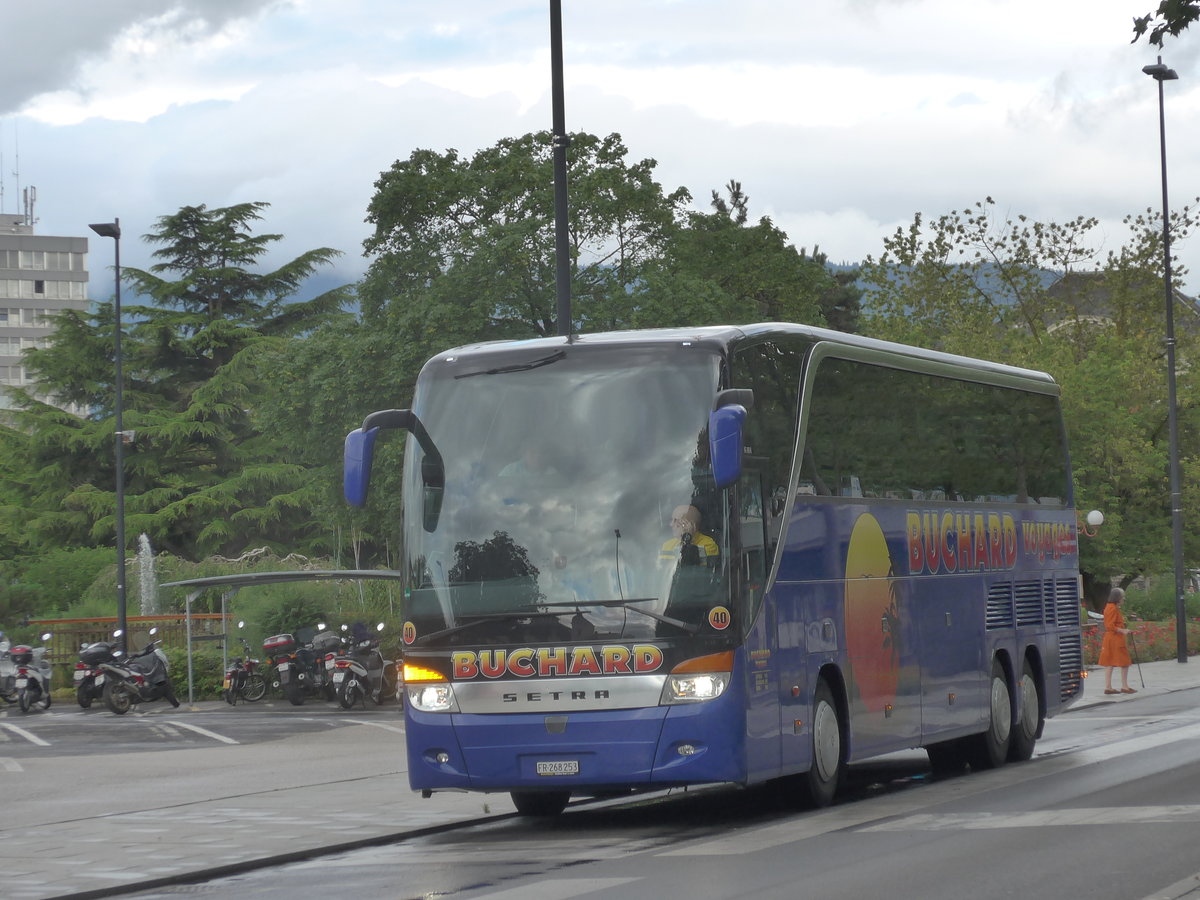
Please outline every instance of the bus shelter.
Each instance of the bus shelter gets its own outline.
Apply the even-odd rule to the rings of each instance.
[[[159,588],[183,588],[187,590],[185,605],[186,641],[188,668],[188,704],[194,702],[193,643],[197,639],[193,635],[191,607],[194,601],[205,591],[211,589],[221,589],[221,621],[225,623],[225,631],[218,634],[203,635],[201,639],[208,640],[221,639],[223,668],[228,668],[228,604],[241,588],[274,583],[331,580],[399,580],[403,577],[400,572],[387,570],[308,570],[253,573],[204,577],[164,583]]]

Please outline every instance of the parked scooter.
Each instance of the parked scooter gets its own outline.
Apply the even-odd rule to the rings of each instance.
[[[351,632],[346,639],[347,645],[345,654],[334,658],[333,680],[339,705],[345,709],[350,709],[361,699],[365,707],[368,696],[376,705],[396,695],[395,663],[383,658],[379,648],[380,638],[372,636],[363,623],[356,623],[350,630],[345,624],[341,630]],[[385,625],[380,622],[375,630],[381,632]]]
[[[302,705],[308,695],[321,695],[330,700],[335,699],[333,686],[324,663],[326,654],[334,651],[340,642],[336,634],[324,630],[324,624],[319,624],[315,629],[307,627],[300,629],[294,634],[284,633],[268,637],[263,644],[264,652],[271,660],[276,672],[275,686],[279,687],[292,705]]]
[[[114,714],[123,715],[135,704],[165,698],[176,708],[180,705],[169,678],[167,657],[161,646],[161,640],[155,639],[138,653],[118,656],[111,662],[100,664],[105,676],[103,688],[103,698],[106,705]],[[151,629],[151,634],[156,633],[157,629]]]
[[[231,705],[236,705],[238,698],[251,702],[258,701],[265,696],[267,685],[265,677],[258,671],[259,661],[251,657],[251,649],[244,637],[239,635],[245,656],[232,658],[224,676],[222,696]],[[238,628],[244,627],[244,622],[239,622]]]
[[[27,713],[34,705],[40,705],[42,709],[48,709],[51,704],[51,695],[50,684],[52,671],[50,663],[45,657],[47,649],[43,644],[51,637],[51,633],[44,633],[41,637],[43,646],[16,645],[11,648],[11,658],[16,667],[15,685],[17,696],[17,701],[23,713]]]
[[[102,697],[105,675],[101,664],[113,662],[116,645],[106,641],[81,645],[80,660],[75,664],[74,677],[77,702],[82,709],[89,709],[93,701]]]

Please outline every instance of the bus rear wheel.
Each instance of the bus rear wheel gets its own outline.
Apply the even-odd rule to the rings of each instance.
[[[561,814],[566,807],[570,798],[570,793],[566,791],[512,791],[511,798],[519,814],[526,816],[545,817],[552,817]]]
[[[1012,738],[1012,702],[1005,671],[998,658],[992,661],[988,696],[989,720],[987,730],[971,739],[970,763],[973,770],[992,769],[1003,765],[1007,758]]]
[[[1041,699],[1039,686],[1030,662],[1027,658],[1023,663],[1022,673],[1017,688],[1020,710],[1014,726],[1007,759],[1014,762],[1027,761],[1032,757],[1037,737],[1041,730],[1044,720],[1041,710]]]

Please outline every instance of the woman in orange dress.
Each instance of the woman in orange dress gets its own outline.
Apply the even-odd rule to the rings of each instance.
[[[1128,672],[1131,662],[1124,635],[1130,634],[1131,630],[1125,627],[1125,621],[1120,609],[1125,593],[1121,588],[1113,588],[1104,611],[1104,633],[1099,660],[1099,665],[1106,667],[1104,694],[1133,693],[1137,692],[1128,685]],[[1120,668],[1122,685],[1120,689],[1113,689],[1112,680],[1114,668]]]

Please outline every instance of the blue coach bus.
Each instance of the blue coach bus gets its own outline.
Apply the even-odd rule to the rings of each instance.
[[[626,332],[473,345],[438,354],[422,368],[410,409],[374,412],[346,440],[345,492],[352,505],[365,503],[375,441],[386,428],[409,432],[402,482],[406,736],[411,787],[427,795],[440,790],[507,791],[524,814],[556,815],[573,796],[724,782],[746,785],[774,779],[815,805],[831,802],[847,763],[905,748],[925,747],[935,771],[992,767],[1031,756],[1045,719],[1064,709],[1082,691],[1077,529],[1058,385],[1043,373],[799,325],[769,324]]]

